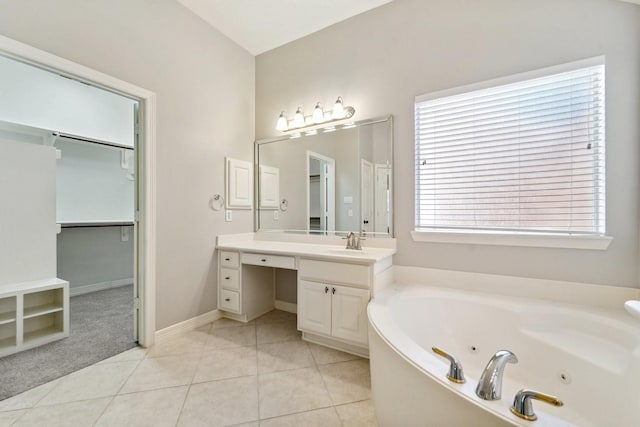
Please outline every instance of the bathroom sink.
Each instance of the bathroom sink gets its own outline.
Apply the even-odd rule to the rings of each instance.
[[[325,252],[327,252],[332,254],[341,255],[357,256],[368,255],[368,252],[365,250],[359,250],[349,249],[343,248],[339,249],[333,248],[335,249],[330,249]]]

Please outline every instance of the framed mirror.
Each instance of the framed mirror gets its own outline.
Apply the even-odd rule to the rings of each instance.
[[[362,232],[371,237],[393,237],[393,124],[392,115],[381,118],[287,134],[281,137],[255,141],[256,198],[255,230],[260,231],[276,231],[326,235],[332,235],[337,233]]]

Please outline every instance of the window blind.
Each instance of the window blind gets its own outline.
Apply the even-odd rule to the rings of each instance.
[[[575,234],[605,234],[605,104],[604,63],[556,74],[434,99],[417,98],[415,106],[416,160],[416,230],[449,229]]]

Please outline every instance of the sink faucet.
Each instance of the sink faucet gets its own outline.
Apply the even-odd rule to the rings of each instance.
[[[350,232],[346,237],[347,241],[346,249],[361,250],[362,250],[361,241],[360,242],[361,239],[357,236],[356,236],[354,232]]]
[[[497,400],[501,399],[502,380],[505,367],[507,363],[517,363],[518,361],[517,357],[511,351],[505,350],[500,350],[494,354],[483,371],[476,388],[476,395],[485,400]]]

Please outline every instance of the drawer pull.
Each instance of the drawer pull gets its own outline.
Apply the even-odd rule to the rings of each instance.
[[[230,276],[226,276],[225,279],[226,280],[230,280]]]
[[[325,294],[328,293],[329,289],[328,286],[325,286]]]
[[[266,258],[262,258],[261,261],[262,262],[267,262],[267,259]]]
[[[332,294],[335,294],[336,292],[335,286],[333,289],[332,287]]]
[[[230,302],[230,298],[225,298],[226,303],[227,302]]]
[[[230,261],[230,258],[226,257],[228,258],[223,259],[226,261]]]

